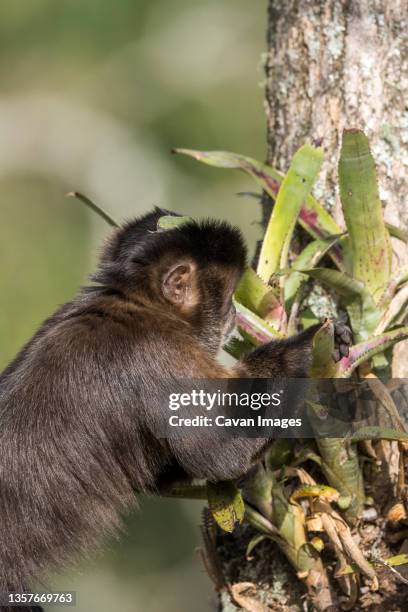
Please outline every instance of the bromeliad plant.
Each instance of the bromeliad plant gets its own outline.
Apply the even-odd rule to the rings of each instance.
[[[241,170],[249,174],[275,202],[264,237],[256,269],[247,268],[234,297],[240,336],[225,347],[236,358],[253,347],[273,339],[288,336],[315,322],[306,304],[309,290],[316,283],[330,291],[346,314],[356,343],[336,364],[330,356],[334,349],[332,324],[328,321],[315,336],[312,377],[346,378],[356,375],[372,378],[372,389],[392,425],[389,429],[380,425],[357,432],[354,438],[316,438],[313,444],[278,439],[242,494],[246,507],[246,518],[260,533],[249,544],[247,555],[262,540],[269,538],[278,544],[307,586],[317,609],[323,610],[336,603],[331,580],[321,560],[320,551],[329,543],[337,558],[336,578],[352,606],[357,599],[359,574],[365,575],[375,590],[378,584],[375,559],[367,559],[352,537],[352,527],[363,518],[364,504],[374,503],[383,511],[381,495],[369,501],[365,496],[373,478],[377,478],[375,489],[394,502],[388,507],[390,519],[395,517],[404,484],[403,456],[407,435],[390,393],[382,381],[390,372],[393,345],[408,337],[408,327],[401,325],[408,313],[408,267],[392,271],[391,236],[406,239],[400,230],[385,223],[377,186],[375,166],[366,136],[360,130],[345,130],[343,137],[338,172],[341,201],[345,223],[343,229],[310,193],[323,161],[323,150],[306,144],[296,152],[286,175],[254,159],[227,152],[208,152],[179,149],[175,150],[212,166]],[[229,532],[245,515],[244,502],[231,483],[208,487],[209,507],[221,528]],[[311,240],[300,253],[294,254],[291,249],[296,224],[301,224]],[[408,562],[408,556],[402,555],[386,560],[390,566]],[[374,467],[363,476],[362,456]],[[316,466],[311,475],[311,464]]]
[[[237,358],[252,348],[273,339],[289,336],[318,321],[308,305],[310,290],[317,285],[329,291],[347,315],[355,343],[336,364],[331,357],[334,347],[332,322],[327,321],[315,336],[311,375],[317,378],[347,378],[356,375],[371,378],[371,388],[387,416],[387,425],[365,428],[347,439],[318,437],[313,441],[276,440],[242,492],[229,482],[171,490],[171,496],[207,499],[212,517],[223,531],[230,532],[244,519],[258,531],[246,550],[248,558],[259,542],[268,539],[277,543],[306,585],[316,610],[338,606],[333,580],[322,559],[321,552],[325,547],[334,552],[337,562],[334,578],[345,595],[350,610],[358,598],[360,576],[365,575],[374,590],[378,587],[377,566],[382,565],[395,566],[408,563],[408,554],[385,559],[367,558],[353,538],[352,531],[364,517],[364,505],[375,504],[380,512],[384,511],[384,498],[388,500],[387,517],[394,522],[407,517],[400,499],[404,488],[404,451],[408,437],[389,390],[382,381],[390,373],[393,345],[408,337],[408,328],[402,325],[408,313],[408,266],[392,273],[390,236],[406,241],[408,237],[400,229],[385,223],[378,191],[374,162],[366,136],[360,130],[345,130],[343,137],[338,173],[345,228],[341,227],[311,193],[323,161],[323,150],[306,144],[296,152],[286,175],[254,159],[227,152],[208,152],[179,149],[175,150],[212,166],[241,170],[249,174],[275,202],[264,237],[256,270],[247,268],[234,295],[240,337],[234,339],[224,348]],[[208,552],[206,565],[221,589],[223,585],[208,529],[204,531]],[[310,238],[302,252],[295,254],[292,250],[294,231],[298,223]],[[110,216],[81,194],[70,194],[79,198],[112,225],[117,225]],[[161,229],[167,229],[184,222],[183,218],[165,217],[160,220]],[[237,585],[227,588],[237,604],[246,605]],[[375,478],[373,500],[365,496]],[[372,470],[362,469],[362,459]]]

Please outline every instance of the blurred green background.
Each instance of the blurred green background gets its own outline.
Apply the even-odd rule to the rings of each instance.
[[[261,58],[264,50],[266,3],[243,0],[120,0],[33,0],[29,2],[2,0],[0,7],[0,363],[3,368],[49,313],[72,296],[94,268],[100,242],[110,229],[100,220],[64,194],[76,188],[86,193],[120,220],[148,210],[155,204],[197,217],[214,216],[232,221],[241,227],[252,249],[259,234],[260,210],[254,201],[236,197],[236,192],[253,189],[251,181],[241,174],[204,167],[188,159],[170,156],[172,146],[233,150],[263,159],[265,148]],[[212,588],[194,548],[199,544],[200,503],[142,498],[139,511],[126,519],[127,531],[114,542],[105,542],[100,554],[74,565],[62,575],[50,577],[51,587],[78,591],[78,611],[202,612],[212,610]]]

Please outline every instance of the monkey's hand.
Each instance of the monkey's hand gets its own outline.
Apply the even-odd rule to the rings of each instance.
[[[349,327],[340,321],[333,321],[334,331],[334,350],[332,355],[335,362],[341,361],[342,357],[348,356],[350,347],[352,343],[352,333]]]

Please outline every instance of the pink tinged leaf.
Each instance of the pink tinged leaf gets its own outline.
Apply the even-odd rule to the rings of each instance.
[[[234,304],[237,312],[236,321],[238,328],[242,335],[249,340],[252,344],[256,346],[267,343],[272,340],[281,339],[283,335],[254,313],[238,302],[234,301]]]
[[[397,343],[408,338],[408,327],[401,327],[377,336],[374,336],[368,340],[360,343],[354,346],[350,349],[348,357],[344,357],[337,365],[335,377],[348,377],[358,366]]]
[[[244,272],[234,294],[235,301],[256,314],[263,319],[267,320],[275,329],[280,330],[284,328],[286,321],[286,313],[282,305],[276,296],[272,287],[263,282],[253,269],[247,268]]]
[[[272,198],[276,199],[281,184],[285,177],[283,173],[268,165],[252,158],[230,152],[220,151],[201,151],[178,148],[172,152],[186,155],[208,165],[215,167],[241,170],[250,175]],[[301,225],[310,233],[313,238],[326,238],[332,235],[340,234],[342,230],[333,218],[310,193],[303,201],[300,213],[298,218]],[[338,247],[330,252],[330,256],[339,268],[343,270],[341,249]]]
[[[257,267],[257,274],[267,283],[272,275],[280,269],[286,267],[290,241],[303,202],[310,191],[317,177],[323,161],[323,150],[304,144],[294,155],[289,169],[283,181],[270,217],[262,244]]]

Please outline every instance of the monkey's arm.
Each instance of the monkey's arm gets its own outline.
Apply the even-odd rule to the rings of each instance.
[[[257,348],[243,358],[237,365],[235,369],[238,376],[258,378],[272,378],[276,377],[297,378],[308,378],[312,360],[313,339],[322,324],[316,324],[299,334],[283,340],[272,341]],[[334,322],[334,334],[335,354],[333,358],[337,361],[343,356],[348,354],[348,346],[351,341],[351,333],[348,327],[339,322]]]
[[[292,378],[307,378],[309,375],[309,369],[311,365],[313,337],[322,325],[318,324],[299,334],[283,340],[272,341],[257,348],[247,355],[237,364],[236,369],[239,375],[244,377],[263,378],[283,377]]]
[[[312,356],[312,343],[315,333],[321,326],[319,324],[295,336],[281,341],[268,343],[256,349],[248,355],[232,369],[227,370],[205,353],[197,350],[197,347],[181,347],[168,365],[176,379],[203,379],[203,388],[205,388],[205,379],[270,378],[308,378]],[[167,443],[171,452],[188,475],[197,478],[204,478],[212,481],[234,479],[246,473],[268,443],[266,438],[238,438],[223,434],[222,430],[213,427],[200,436],[197,430],[190,434],[184,431],[182,436],[167,439]],[[335,336],[338,344],[340,338],[340,334],[344,334],[344,327],[335,323]],[[192,361],[191,355],[196,356]]]
[[[214,425],[206,429],[183,428],[178,430],[171,429],[171,435],[162,440],[165,449],[165,454],[175,459],[176,463],[165,468],[162,476],[166,486],[180,479],[184,473],[187,477],[215,481],[235,479],[248,472],[253,464],[254,458],[266,444],[265,438],[237,438]],[[159,381],[159,393],[160,401],[152,402],[153,391],[157,386],[157,379],[153,378],[148,387],[149,391],[144,400],[149,407],[149,422],[153,437],[167,423],[170,416],[176,414],[169,410],[168,399],[171,393],[183,391],[189,392],[189,388],[213,392],[218,389],[217,380],[224,380],[222,387],[226,391],[230,390],[228,378],[236,379],[239,375],[236,371],[223,367],[194,340],[173,336],[172,353],[167,355],[161,350],[163,343],[154,348],[154,354],[159,362],[161,371],[166,371],[167,376]],[[213,412],[203,412],[202,406],[181,409],[177,414],[188,418],[203,414],[212,418]]]

